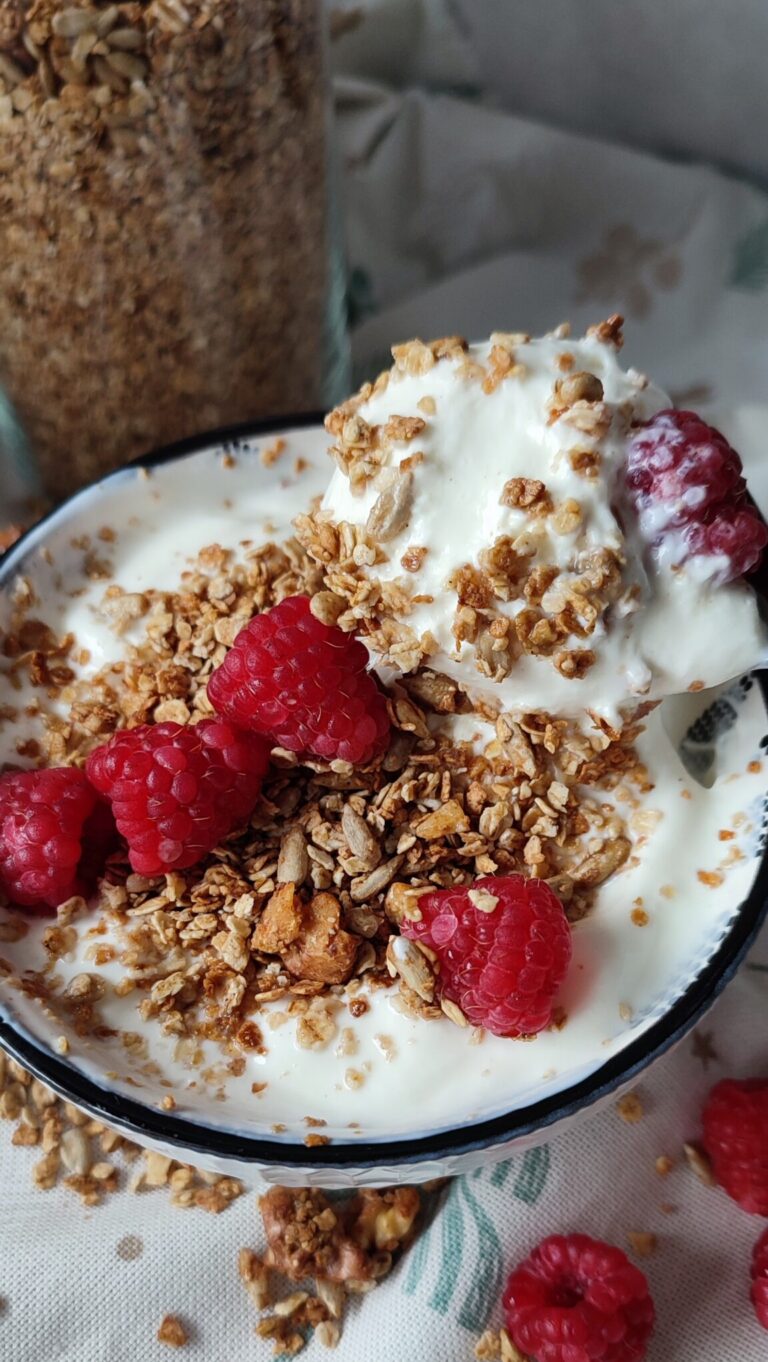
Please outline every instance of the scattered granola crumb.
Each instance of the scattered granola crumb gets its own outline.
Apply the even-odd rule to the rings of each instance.
[[[189,1340],[188,1332],[178,1317],[168,1314],[163,1318],[156,1335],[158,1341],[170,1347],[180,1348],[186,1345]]]
[[[724,876],[722,872],[718,870],[714,871],[706,871],[698,870],[697,877],[700,882],[708,887],[715,888],[723,884],[724,880]]]
[[[262,450],[260,456],[260,461],[264,467],[272,467],[279,459],[286,448],[286,440],[279,436]]]
[[[675,1166],[674,1160],[669,1155],[659,1155],[655,1161],[655,1171],[661,1177],[667,1177]]]
[[[692,1142],[686,1142],[683,1146],[686,1159],[690,1168],[701,1183],[708,1187],[715,1187],[716,1183],[709,1158],[698,1145]]]
[[[632,910],[630,915],[632,923],[639,927],[643,927],[647,925],[650,919],[648,914],[642,907],[637,907]]]
[[[627,1233],[627,1239],[631,1247],[638,1257],[644,1258],[652,1256],[656,1252],[658,1244],[657,1236],[650,1232],[644,1232],[632,1231]]]
[[[617,1104],[617,1111],[622,1120],[631,1124],[639,1122],[644,1117],[644,1110],[641,1099],[637,1093],[633,1091],[622,1096]]]
[[[501,1357],[501,1346],[499,1334],[491,1329],[487,1329],[477,1341],[474,1348],[474,1356],[477,1362],[497,1362]]]
[[[667,899],[671,899],[675,897],[677,893],[675,886],[669,884],[661,885],[659,892],[661,896]]]
[[[506,1329],[502,1328],[500,1332],[501,1362],[531,1362],[518,1348],[510,1337]]]
[[[54,1046],[56,1052],[61,1055],[67,1055],[70,1050],[70,1046],[68,1038],[64,1035],[60,1035],[56,1039]]]

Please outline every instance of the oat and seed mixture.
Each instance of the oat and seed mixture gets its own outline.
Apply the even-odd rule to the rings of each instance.
[[[126,1183],[131,1193],[167,1189],[172,1205],[179,1208],[198,1208],[218,1215],[245,1191],[244,1185],[234,1178],[209,1173],[140,1147],[60,1097],[0,1049],[0,1119],[13,1124],[12,1146],[34,1151],[36,1158],[31,1170],[33,1186],[46,1192],[59,1184],[79,1197],[85,1207],[96,1206]]]
[[[216,1040],[224,1052],[223,1062],[201,1072],[222,1099],[228,1078],[246,1071],[246,1055],[268,1049],[271,1029],[291,1020],[300,1047],[355,1055],[354,1019],[367,1012],[370,990],[392,989],[397,1008],[412,1016],[467,1022],[454,1003],[438,1004],[433,955],[397,933],[403,918],[418,917],[418,897],[427,888],[470,883],[478,876],[519,871],[549,881],[574,922],[589,910],[596,887],[632,858],[631,834],[604,791],[618,791],[637,807],[649,781],[632,745],[635,728],[611,736],[595,728],[589,737],[571,724],[542,713],[498,717],[483,750],[452,737],[452,724],[467,716],[468,702],[450,679],[424,669],[387,688],[392,737],[385,756],[366,769],[308,760],[277,749],[252,820],[194,868],[147,880],[114,857],[102,882],[95,912],[78,898],[65,903],[42,937],[50,962],[48,970],[14,981],[81,1036],[100,1033],[99,1003],[107,988],[135,999],[137,1033],[125,1032],[121,1042],[138,1066],[150,1062],[141,1024],[153,1020],[175,1040],[177,1054],[190,1068],[203,1065],[202,1040]],[[313,609],[324,611],[321,568],[296,541],[248,549],[241,557],[219,544],[206,547],[185,573],[178,590],[127,594],[114,584],[105,587],[101,609],[119,635],[132,630],[122,661],[83,682],[74,665],[85,661],[73,636],[59,638],[35,617],[34,593],[22,579],[17,586],[15,618],[2,646],[7,670],[34,686],[40,739],[25,739],[17,749],[24,763],[82,765],[89,750],[117,728],[162,720],[191,723],[211,712],[205,684],[248,617],[299,591],[313,595]],[[63,986],[55,968],[80,938],[91,966]],[[100,546],[82,544],[93,575],[109,574]],[[16,915],[0,927],[6,941],[27,932],[26,919]],[[117,963],[121,975],[115,985],[99,975],[100,967]],[[9,705],[0,722],[14,725],[20,715]],[[306,1144],[326,1142],[323,1133],[309,1129]],[[350,1065],[347,1086],[364,1081]]]
[[[257,1336],[272,1342],[275,1355],[297,1354],[307,1343],[306,1326],[312,1326],[316,1342],[333,1349],[340,1340],[345,1310],[351,1299],[367,1294],[385,1278],[424,1225],[426,1198],[433,1198],[443,1184],[435,1181],[419,1187],[361,1189],[331,1203],[322,1191],[273,1187],[260,1199],[259,1207],[267,1242],[265,1253],[242,1247],[236,1268],[248,1295],[262,1317],[256,1325]],[[247,1191],[238,1179],[204,1171],[138,1145],[63,1100],[0,1049],[0,1120],[13,1125],[12,1146],[35,1153],[31,1171],[33,1185],[40,1192],[60,1186],[76,1195],[88,1210],[101,1205],[107,1197],[126,1187],[132,1194],[166,1191],[171,1207],[219,1214]],[[189,1326],[175,1315],[167,1314],[156,1331],[158,1340],[172,1347],[184,1347],[191,1337]],[[118,1246],[118,1256],[127,1262],[142,1253],[141,1239],[126,1234]]]
[[[49,494],[57,497],[156,445],[231,422],[320,405],[326,275],[325,204],[325,113],[319,7],[311,0],[197,0],[74,0],[3,0],[0,17],[0,382],[17,408],[37,454]]]
[[[440,1184],[431,1183],[420,1189],[413,1187],[361,1189],[346,1199],[330,1201],[322,1190],[272,1187],[259,1201],[268,1250],[262,1257],[248,1247],[239,1251],[238,1268],[241,1280],[256,1309],[266,1313],[256,1327],[257,1336],[273,1341],[275,1356],[295,1355],[306,1345],[306,1326],[313,1327],[315,1340],[327,1348],[335,1348],[340,1340],[344,1312],[351,1299],[368,1294],[389,1273],[398,1255],[405,1251],[424,1224],[423,1193],[435,1192]],[[287,1283],[288,1291],[280,1290],[280,1281]]]

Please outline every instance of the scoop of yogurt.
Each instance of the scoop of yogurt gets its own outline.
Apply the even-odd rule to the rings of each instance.
[[[470,693],[509,711],[539,710],[574,716],[587,710],[615,725],[621,713],[668,694],[715,685],[755,665],[766,652],[768,635],[751,588],[742,579],[715,587],[706,560],[696,556],[671,568],[654,552],[623,491],[630,431],[670,404],[669,397],[640,374],[619,366],[620,319],[613,319],[576,340],[563,328],[541,338],[499,333],[471,347],[457,338],[394,347],[394,366],[328,418],[336,467],[311,532],[331,536],[326,581],[346,606],[341,624],[361,628],[377,661],[405,671],[424,663],[451,676]]]

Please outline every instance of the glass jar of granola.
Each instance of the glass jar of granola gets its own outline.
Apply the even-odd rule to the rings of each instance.
[[[342,298],[329,229],[327,156],[328,110],[319,0],[0,0],[0,378],[27,430],[49,492],[57,496],[156,445],[199,431],[264,415],[312,409],[327,404],[329,374],[343,374]]]

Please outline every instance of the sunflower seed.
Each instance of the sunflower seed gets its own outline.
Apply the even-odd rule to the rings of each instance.
[[[409,471],[398,475],[395,481],[381,492],[370,510],[366,524],[366,532],[371,539],[380,542],[386,542],[394,538],[405,529],[409,521],[412,507],[414,484],[413,474]]]
[[[61,37],[74,38],[85,32],[95,28],[99,17],[98,11],[86,8],[72,7],[60,11],[53,16],[52,23],[52,29],[55,35]]]
[[[343,832],[353,856],[361,863],[364,869],[371,870],[375,868],[381,859],[381,850],[378,842],[366,821],[348,802],[342,810],[341,823]]]
[[[426,958],[411,941],[403,937],[391,937],[388,943],[386,956],[388,968],[393,976],[399,976],[424,1002],[430,1002],[434,999],[435,979]]]

